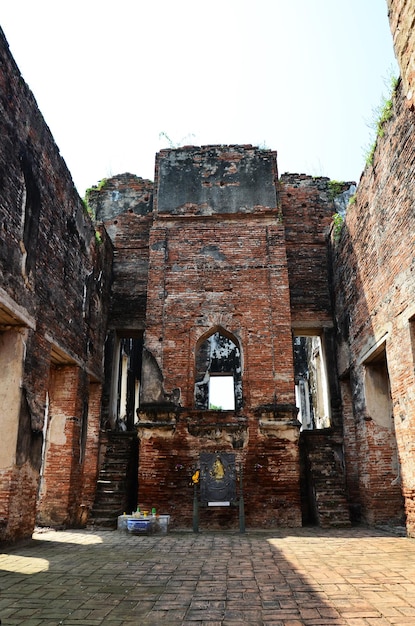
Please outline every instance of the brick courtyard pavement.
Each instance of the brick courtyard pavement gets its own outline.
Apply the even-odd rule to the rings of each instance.
[[[250,626],[354,626],[415,625],[415,540],[378,530],[355,529],[323,531],[319,529],[279,530],[275,532],[248,532],[244,535],[221,533],[171,533],[165,536],[134,536],[115,531],[51,531],[35,533],[32,542],[4,548],[0,558],[0,616],[3,626],[22,624],[26,626],[97,626],[103,624],[110,626]]]

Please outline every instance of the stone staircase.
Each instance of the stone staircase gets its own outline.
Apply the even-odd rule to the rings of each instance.
[[[137,489],[138,444],[136,432],[126,432],[104,431],[101,438],[101,462],[94,505],[92,509],[89,525],[96,528],[116,528],[118,516],[125,512],[130,512],[136,507]]]
[[[324,431],[302,431],[301,436],[301,445],[303,457],[303,473],[302,480],[308,484],[308,506],[313,509],[312,520],[322,528],[339,527],[350,527],[350,510],[346,495],[346,489],[341,442],[336,440],[336,437]]]

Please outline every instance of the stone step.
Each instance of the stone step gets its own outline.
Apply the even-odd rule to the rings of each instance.
[[[125,508],[121,505],[124,503],[117,502],[113,502],[106,505],[104,503],[99,505],[100,506],[93,507],[94,518],[98,517],[99,518],[104,517],[111,518],[116,517],[124,512]]]
[[[116,515],[115,519],[112,517],[106,518],[108,517],[98,518],[98,517],[91,519],[89,523],[88,524],[89,527],[115,529],[117,525],[117,516]]]
[[[92,511],[93,513],[93,518],[100,517],[116,517],[124,511],[125,507],[122,506],[124,502],[112,502],[107,504],[101,503],[98,505],[93,507]]]
[[[124,486],[123,490],[122,488],[116,490],[112,489],[109,489],[101,491],[97,495],[100,497],[97,497],[97,501],[101,501],[105,502],[113,500],[117,500],[115,501],[121,500],[125,497],[126,491]]]
[[[116,484],[124,483],[126,479],[126,474],[119,475],[115,475],[101,474],[100,472],[100,474],[97,481],[97,485]]]
[[[124,477],[126,474],[127,468],[125,467],[121,469],[114,469],[110,470],[104,468],[104,469],[100,471],[100,477],[103,477],[104,480],[106,476],[115,476]]]

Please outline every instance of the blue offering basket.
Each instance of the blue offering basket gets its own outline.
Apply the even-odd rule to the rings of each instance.
[[[127,520],[127,528],[129,533],[136,534],[144,534],[146,535],[154,533],[154,520],[151,518],[144,518],[136,519],[132,518]]]

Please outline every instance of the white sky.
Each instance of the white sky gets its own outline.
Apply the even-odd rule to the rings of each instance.
[[[127,171],[153,180],[155,152],[170,145],[159,135],[164,132],[176,144],[210,144],[249,143],[277,150],[279,172],[304,172],[340,180],[359,180],[373,132],[369,126],[383,94],[388,95],[388,76],[399,73],[394,58],[385,0],[94,0],[0,0],[0,22],[14,57],[39,106],[67,164],[80,194],[103,178]]]
[[[235,408],[234,376],[224,375],[217,376],[211,375],[209,379],[209,407],[212,405],[216,407],[219,407],[224,410],[234,410]]]

